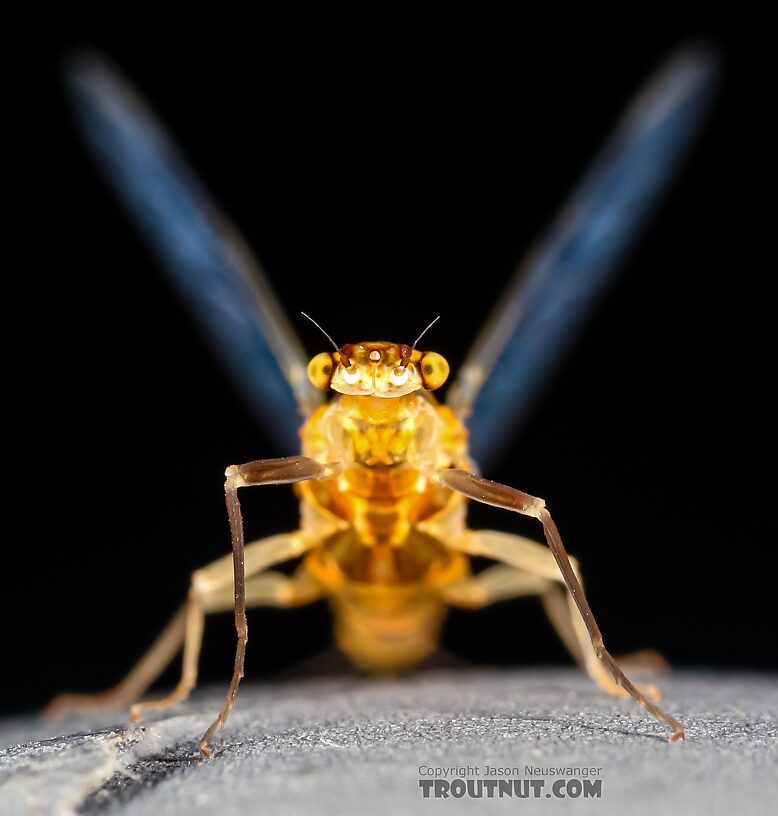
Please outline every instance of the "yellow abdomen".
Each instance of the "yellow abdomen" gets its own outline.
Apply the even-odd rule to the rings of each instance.
[[[372,672],[396,672],[418,663],[435,649],[447,608],[436,591],[439,586],[469,574],[469,563],[465,556],[446,549],[433,538],[413,529],[403,547],[384,546],[364,547],[353,529],[329,537],[323,546],[309,553],[305,562],[308,571],[328,589],[335,620],[336,645],[360,668]]]
[[[375,587],[370,585],[348,584],[342,592],[332,597],[331,604],[335,618],[335,638],[338,646],[358,668],[369,672],[392,673],[412,667],[435,650],[440,630],[446,611],[445,605],[421,587]]]

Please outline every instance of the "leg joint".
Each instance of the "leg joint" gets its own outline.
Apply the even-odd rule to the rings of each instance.
[[[239,470],[239,466],[235,465],[231,465],[225,469],[225,491],[235,490],[238,488],[246,486],[246,482]]]
[[[193,601],[199,602],[203,602],[212,589],[211,581],[207,577],[204,569],[199,569],[192,573],[190,581],[190,586],[188,594],[188,598]]]

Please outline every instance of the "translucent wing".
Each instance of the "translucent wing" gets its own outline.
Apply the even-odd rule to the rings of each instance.
[[[619,262],[660,197],[711,105],[718,73],[718,61],[714,52],[696,45],[680,50],[656,73],[622,117],[606,145],[546,233],[523,262],[475,344],[449,394],[448,403],[458,415],[469,418],[471,456],[484,467],[520,424],[546,377],[613,274]]]
[[[323,397],[308,381],[306,356],[282,312],[261,269],[240,237],[212,201],[161,125],[128,84],[108,63],[96,55],[80,55],[68,64],[65,75],[77,122],[105,175],[160,259],[169,277],[203,327],[212,344],[257,415],[270,426],[285,452],[299,449],[297,408],[305,417]]]

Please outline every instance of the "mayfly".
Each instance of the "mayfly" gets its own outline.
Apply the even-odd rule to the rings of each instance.
[[[562,211],[521,267],[441,405],[432,394],[446,382],[450,369],[444,357],[414,343],[377,341],[336,343],[322,330],[333,348],[307,359],[261,270],[233,228],[214,205],[161,126],[127,83],[101,57],[84,54],[70,63],[66,75],[78,123],[106,175],[150,241],[181,294],[194,311],[253,407],[292,455],[228,466],[224,485],[233,553],[193,573],[188,599],[151,648],[119,685],[98,695],[62,695],[51,702],[50,712],[132,704],[132,718],[185,701],[196,682],[205,615],[234,608],[237,643],[232,679],[221,712],[199,742],[201,753],[210,758],[212,740],[228,719],[243,673],[247,636],[246,608],[266,605],[286,607],[328,598],[334,615],[336,644],[358,667],[371,672],[394,672],[414,666],[434,650],[447,607],[481,608],[502,599],[538,595],[552,623],[574,658],[605,693],[631,698],[670,728],[670,741],[684,739],[683,725],[657,705],[657,687],[632,683],[608,651],[583,589],[577,561],[568,555],[544,500],[480,476],[507,426],[516,423],[659,198],[709,109],[718,70],[716,56],[704,46],[683,47],[658,71],[621,118],[608,142]],[[299,529],[245,544],[238,491],[250,485],[293,484],[302,509]],[[466,502],[480,502],[535,518],[541,524],[547,546],[518,535],[466,527]],[[183,647],[183,674],[174,690],[160,699],[137,701]],[[497,562],[483,572],[472,572],[470,556],[482,556]],[[296,570],[288,576],[269,568],[299,558]]]

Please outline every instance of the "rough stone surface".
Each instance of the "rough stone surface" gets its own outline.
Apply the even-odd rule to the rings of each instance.
[[[304,680],[243,687],[225,733],[217,739],[215,760],[201,760],[195,745],[220,704],[224,689],[204,689],[169,716],[159,716],[140,726],[129,725],[121,713],[50,725],[30,718],[0,723],[0,814],[132,814],[136,816],[178,816],[182,814],[313,814],[508,813],[520,808],[522,813],[715,814],[774,814],[778,797],[778,680],[775,676],[678,672],[663,680],[667,706],[687,727],[687,741],[668,745],[664,728],[631,703],[608,698],[576,670],[477,670],[437,671],[397,680],[374,680],[349,677]],[[486,766],[518,769],[510,778],[544,780],[538,799],[423,798],[421,765],[431,769],[470,766],[475,773],[454,774],[465,779],[486,779]],[[550,768],[600,768],[601,799],[555,798]],[[530,776],[527,767],[541,770],[541,776]]]

